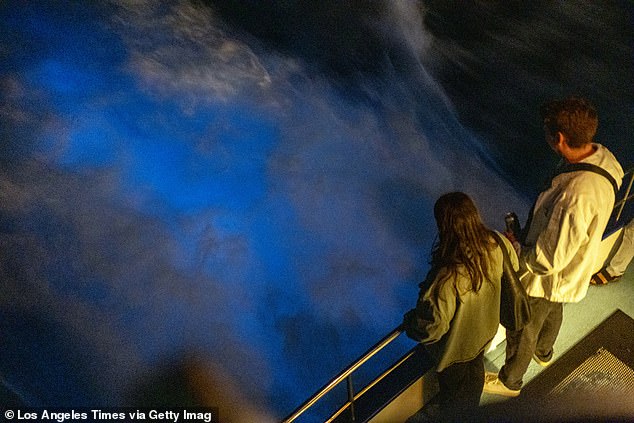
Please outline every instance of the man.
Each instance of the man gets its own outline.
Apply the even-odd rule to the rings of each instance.
[[[561,326],[564,303],[578,302],[586,296],[589,280],[596,266],[595,262],[602,237],[614,205],[616,193],[623,177],[623,170],[611,152],[603,146],[592,141],[599,123],[596,110],[588,100],[575,97],[550,102],[541,109],[546,140],[549,145],[563,159],[548,188],[540,193],[530,214],[520,257],[520,276],[528,294],[532,313],[530,322],[520,331],[507,331],[506,361],[498,374],[486,373],[484,392],[509,396],[519,395],[525,373],[532,358],[544,367],[552,361],[553,347]],[[596,170],[571,170],[571,166],[587,166]]]

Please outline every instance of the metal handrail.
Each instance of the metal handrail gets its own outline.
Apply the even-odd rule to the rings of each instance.
[[[325,385],[315,394],[283,420],[282,423],[291,423],[311,407],[340,383],[347,378],[348,388],[348,400],[336,414],[338,414],[347,408],[353,405],[354,401],[362,395],[367,389],[355,395],[352,389],[352,383],[350,377],[353,372],[397,338],[404,331],[401,324],[372,347],[356,361]],[[622,199],[615,203],[614,210],[618,209],[617,215],[615,221],[618,222],[626,203],[634,197],[634,194],[630,195],[632,187],[634,183],[634,166],[624,173],[624,179],[629,173],[631,176],[628,185]]]
[[[615,208],[619,207],[615,220],[617,223],[619,219],[627,201],[631,199],[634,195],[630,196],[631,189],[634,182],[634,167],[625,172],[624,179],[627,174],[631,174],[630,180],[627,187],[625,192],[623,198],[615,204]]]
[[[393,364],[386,371],[365,387],[358,393],[354,394],[353,401],[355,401],[362,397],[365,393],[369,391],[388,375],[395,369],[408,360],[415,354],[415,350],[413,349],[407,353],[399,360]],[[351,402],[349,401],[341,406],[325,423],[330,423],[335,420],[338,416],[351,406]]]
[[[307,401],[299,407],[285,419],[284,418],[283,423],[291,423],[307,410],[315,403],[340,383],[347,378],[357,369],[394,340],[403,332],[402,325],[400,325],[394,329],[386,336],[372,347],[360,358],[334,378],[332,381],[328,383]],[[347,405],[354,399],[354,395],[349,395],[349,402],[345,405]]]

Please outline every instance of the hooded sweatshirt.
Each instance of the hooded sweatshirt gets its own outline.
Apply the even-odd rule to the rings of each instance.
[[[554,302],[578,302],[586,296],[590,278],[601,263],[597,263],[600,244],[615,203],[615,194],[611,183],[603,176],[593,172],[581,170],[557,175],[551,182],[551,186],[540,194],[535,204],[532,221],[522,248],[520,262],[522,269],[521,280],[527,290],[529,296],[538,297]],[[596,149],[594,153],[581,161],[599,166],[612,175],[620,188],[624,173],[622,168],[612,153],[601,144],[593,144]]]

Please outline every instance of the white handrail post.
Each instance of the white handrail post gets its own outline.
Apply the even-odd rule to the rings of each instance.
[[[634,181],[634,169],[631,174],[630,180],[627,188],[622,201],[620,205],[619,210],[615,219],[615,223],[616,221],[617,223],[620,218],[621,214],[628,199],[629,194],[631,191],[632,185]]]

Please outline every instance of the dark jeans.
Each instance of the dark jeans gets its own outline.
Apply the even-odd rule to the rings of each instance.
[[[523,377],[532,359],[533,354],[543,361],[549,361],[553,354],[553,346],[560,330],[563,316],[563,304],[548,301],[542,298],[528,297],[531,309],[531,321],[520,331],[507,331],[506,338],[506,356],[505,363],[499,372],[499,378],[508,389],[518,390],[522,387]]]
[[[484,363],[483,359],[484,351],[475,358],[467,362],[452,364],[441,372],[437,373],[439,386],[438,402],[441,414],[446,421],[464,421],[463,416],[468,416],[470,412],[478,407],[484,384]]]

